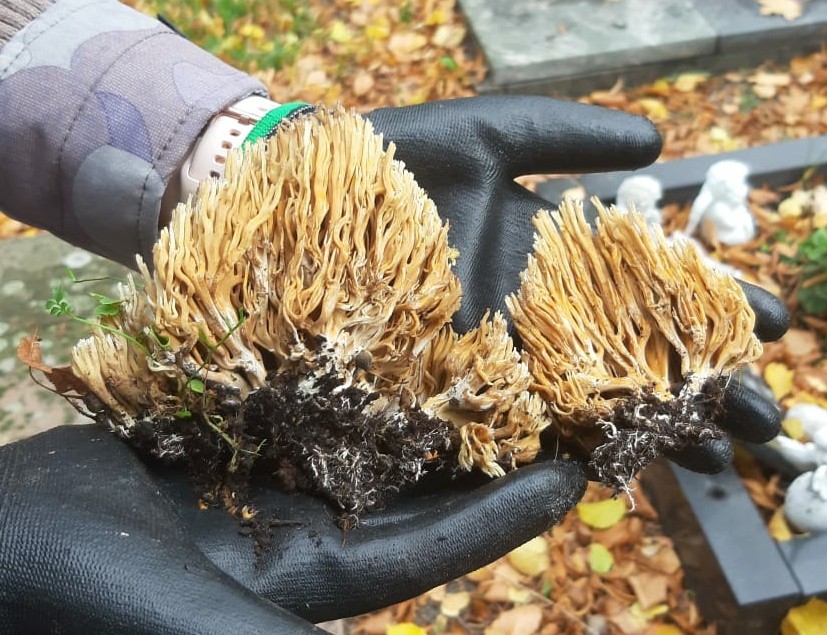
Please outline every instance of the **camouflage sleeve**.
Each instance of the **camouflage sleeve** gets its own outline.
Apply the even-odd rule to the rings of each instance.
[[[223,107],[253,93],[267,95],[263,84],[227,65],[154,20],[114,0],[58,0],[40,12],[31,9],[32,19],[10,36],[0,50],[0,192],[0,209],[21,221],[45,229],[70,242],[133,267],[136,253],[148,256],[157,235],[160,202],[171,175],[179,168],[192,144],[213,114]],[[25,3],[1,1],[3,12],[22,4],[51,4],[46,0]],[[0,21],[11,22],[1,11]]]

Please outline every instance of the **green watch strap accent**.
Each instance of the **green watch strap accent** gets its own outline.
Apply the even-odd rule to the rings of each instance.
[[[248,134],[242,144],[243,148],[244,147],[261,139],[265,139],[270,137],[281,122],[304,112],[310,112],[315,109],[312,105],[305,102],[288,102],[277,107],[270,111],[260,119]]]

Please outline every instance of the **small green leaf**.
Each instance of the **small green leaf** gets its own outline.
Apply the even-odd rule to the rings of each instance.
[[[447,70],[452,72],[457,70],[459,68],[457,62],[450,56],[442,56],[439,61],[442,66]]]
[[[198,337],[199,341],[203,344],[209,349],[211,350],[215,348],[214,344],[210,342],[206,334],[203,329],[199,328]]]
[[[119,314],[121,309],[120,303],[115,304],[101,304],[95,307],[94,312],[95,316],[114,316]]]
[[[69,278],[73,283],[78,282],[78,277],[77,279],[76,275],[72,269],[67,267],[67,274]]]
[[[192,414],[191,411],[185,408],[183,408],[174,413],[174,416],[181,419],[191,417]]]
[[[590,569],[597,573],[605,573],[611,570],[614,563],[614,559],[610,551],[603,545],[599,543],[594,543],[590,545],[588,556],[588,561]]]
[[[90,292],[89,295],[94,299],[101,305],[107,305],[122,304],[122,300],[103,295],[98,293]]]
[[[201,379],[195,378],[191,378],[187,383],[187,388],[191,391],[198,394],[203,394],[207,388],[204,383]]]

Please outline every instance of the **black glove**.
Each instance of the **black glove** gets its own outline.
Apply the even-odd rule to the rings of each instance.
[[[376,129],[397,145],[397,157],[403,160],[435,202],[441,215],[450,222],[450,243],[461,251],[456,270],[463,286],[463,301],[454,325],[461,333],[475,326],[487,308],[498,309],[507,315],[504,298],[519,289],[519,272],[526,267],[526,255],[532,252],[534,231],[531,220],[539,209],[553,206],[514,182],[516,176],[544,173],[561,174],[635,169],[655,161],[661,149],[661,137],[648,119],[579,103],[520,96],[491,96],[430,103],[419,106],[379,109],[367,115]],[[764,442],[774,437],[780,429],[779,408],[733,378],[726,378],[723,416],[717,423],[730,435],[751,442]],[[780,338],[789,326],[789,315],[780,300],[756,286],[744,284],[749,302],[757,314],[756,333],[764,342]],[[694,471],[715,472],[723,469],[732,461],[732,443],[726,437],[669,457]]]
[[[558,522],[583,494],[586,482],[581,466],[571,461],[532,466],[479,486],[474,477],[432,494],[413,494],[387,511],[366,515],[360,528],[344,535],[335,525],[336,514],[321,499],[259,490],[253,496],[261,511],[260,526],[266,526],[269,514],[276,514],[283,524],[272,527],[271,544],[257,563],[253,538],[241,535],[239,521],[222,509],[199,510],[192,484],[179,470],[145,465],[124,442],[97,426],[59,427],[27,440],[0,447],[0,633],[143,633],[147,634],[306,633],[319,631],[297,616],[317,621],[364,612],[410,597],[488,563]]]

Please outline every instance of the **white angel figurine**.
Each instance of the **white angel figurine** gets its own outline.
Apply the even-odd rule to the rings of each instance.
[[[685,233],[691,236],[697,229],[703,238],[710,240],[714,237],[723,244],[736,245],[748,242],[755,236],[755,222],[747,204],[747,197],[750,189],[747,179],[749,172],[748,166],[737,160],[722,160],[711,165],[706,174],[706,178],[699,194],[693,203]]]
[[[662,185],[656,178],[648,175],[634,175],[623,180],[617,189],[616,202],[617,209],[629,211],[633,206],[636,211],[644,216],[648,224],[661,224],[662,216],[658,203],[663,194]]]

